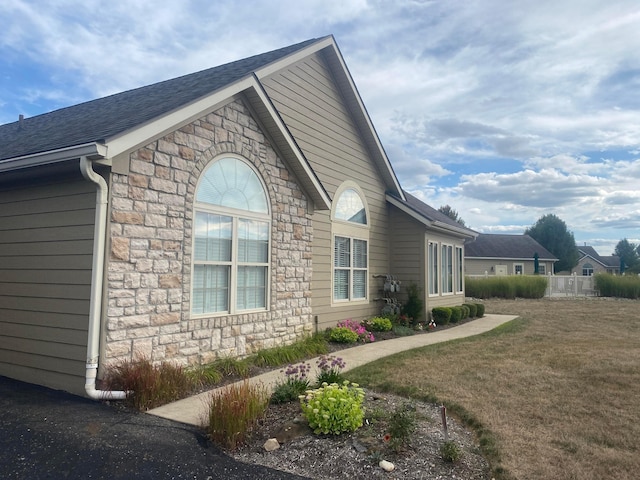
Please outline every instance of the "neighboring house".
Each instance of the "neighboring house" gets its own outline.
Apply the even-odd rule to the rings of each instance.
[[[475,241],[465,245],[465,261],[466,267],[465,274],[470,275],[529,275],[535,273],[535,255],[538,255],[538,274],[554,274],[554,264],[558,259],[529,235],[479,234]]]
[[[596,273],[620,274],[620,257],[615,255],[609,256],[600,256],[593,247],[584,245],[586,246],[578,246],[580,257],[577,266],[572,269],[571,273],[584,276],[590,276]]]
[[[78,393],[100,398],[106,395],[95,388],[106,364],[143,355],[155,361],[168,360],[194,365],[227,356],[246,356],[258,350],[287,343],[348,318],[363,319],[381,312],[386,274],[402,281],[400,296],[413,281],[424,295],[425,309],[464,302],[463,244],[476,235],[404,192],[400,186],[333,37],[322,37],[189,75],[0,126],[0,374]]]

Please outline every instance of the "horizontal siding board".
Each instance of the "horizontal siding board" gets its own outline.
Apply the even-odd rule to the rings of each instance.
[[[51,364],[60,364],[66,367],[66,364],[59,360],[52,362],[52,359],[45,357],[38,363],[39,367],[30,367],[20,364],[21,359],[18,357],[9,362],[0,361],[0,374],[12,378],[27,382],[46,386],[50,388],[64,390],[68,391],[77,395],[85,395],[84,386],[84,367],[83,363],[77,362],[70,365],[70,370],[76,374],[60,373],[46,368],[51,366]],[[0,356],[2,352],[0,349]]]
[[[51,212],[5,216],[0,222],[0,231],[19,230],[29,230],[33,228],[45,228],[71,226],[93,225],[95,213],[95,209],[77,209],[79,210],[51,213]]]
[[[58,256],[50,255],[48,256],[24,256],[6,257],[2,258],[2,268],[6,270],[14,269],[35,270],[41,270],[45,264],[48,269],[63,270],[87,270],[92,268],[92,255],[62,255]]]
[[[18,324],[14,323],[2,322],[0,324],[2,331],[0,344],[4,344],[4,339],[12,337],[68,345],[80,346],[86,349],[87,336],[87,332],[82,330],[63,329],[47,326]]]
[[[73,330],[80,330],[87,331],[88,327],[88,317],[85,315],[64,314],[51,312],[38,312],[23,310],[12,310],[2,309],[0,312],[0,332],[2,332],[4,322],[10,323],[43,326],[62,329],[67,328]]]
[[[33,354],[37,356],[46,356],[54,359],[82,361],[86,361],[86,345],[75,345],[67,343],[57,343],[49,341],[34,340],[27,338],[0,336],[0,350],[19,352],[26,354]],[[53,368],[53,365],[49,367]]]
[[[4,243],[31,242],[35,239],[41,241],[59,241],[72,240],[93,239],[93,225],[82,225],[80,226],[52,227],[50,228],[31,228],[26,230],[0,231],[0,246]]]
[[[16,188],[3,190],[0,195],[0,205],[12,203],[17,203],[21,204],[36,201],[42,199],[50,199],[62,197],[70,198],[69,197],[79,196],[92,197],[95,202],[95,186],[88,182],[84,181],[69,181],[60,183],[56,182],[45,185],[32,186],[26,187],[17,186]]]
[[[76,314],[88,314],[89,308],[89,299],[84,300],[66,299],[54,299],[33,297],[15,297],[0,295],[0,309],[21,310],[25,310],[37,312],[46,312]]]
[[[58,284],[81,285],[90,285],[91,281],[91,271],[83,271],[62,269],[38,270],[14,270],[0,269],[0,282],[10,282],[29,283],[48,284],[53,283]]]
[[[93,250],[93,244],[92,240],[73,240],[71,241],[47,242],[42,242],[34,241],[30,242],[8,243],[4,243],[0,249],[0,258],[11,256],[46,256],[54,252],[60,255],[91,255]],[[0,262],[0,267],[3,265]]]
[[[0,283],[0,295],[4,296],[23,297],[31,297],[37,291],[40,298],[50,298],[65,299],[86,300],[90,295],[90,285],[70,285],[48,284],[20,283]]]
[[[68,196],[70,195],[51,197],[45,197],[37,199],[20,201],[18,198],[11,198],[10,202],[6,197],[4,202],[0,199],[0,219],[9,216],[24,215],[28,215],[36,213],[63,213],[76,208],[90,207],[95,204],[95,192]]]

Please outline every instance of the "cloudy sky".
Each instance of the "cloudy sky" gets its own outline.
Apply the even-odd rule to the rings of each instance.
[[[334,35],[402,186],[436,208],[449,203],[471,227],[483,233],[521,233],[544,214],[552,213],[564,220],[579,244],[587,243],[608,256],[622,237],[640,243],[640,3],[636,0],[432,0],[188,0],[109,0],[10,0],[0,4],[0,124],[16,121],[19,115],[32,116],[94,98],[189,73],[315,37]]]

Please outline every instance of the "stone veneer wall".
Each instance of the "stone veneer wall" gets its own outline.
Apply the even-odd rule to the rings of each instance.
[[[182,364],[206,363],[222,356],[245,356],[257,350],[291,342],[312,330],[311,295],[312,224],[306,198],[270,145],[244,105],[237,100],[222,108],[134,152],[130,157],[130,171],[128,175],[113,174],[111,181],[111,213],[110,217],[111,253],[107,268],[108,306],[106,313],[105,352],[107,363],[143,355],[155,361],[173,359]],[[241,155],[256,167],[267,187],[272,212],[270,305],[268,311],[246,314],[190,318],[190,286],[193,200],[198,179],[202,171],[211,160],[224,153]]]

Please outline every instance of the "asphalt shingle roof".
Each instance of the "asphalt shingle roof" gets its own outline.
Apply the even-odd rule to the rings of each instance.
[[[475,241],[469,243],[465,243],[465,257],[490,258],[519,259],[533,258],[536,252],[540,259],[551,260],[557,260],[557,258],[529,235],[484,234],[480,234]]]
[[[592,246],[579,246],[578,249],[584,256],[589,256],[593,258],[600,263],[605,266],[612,267],[620,267],[620,259],[617,255],[609,256],[600,256]]]
[[[0,160],[23,156],[100,141],[121,133],[167,113],[240,80],[265,66],[314,43],[318,39],[311,39],[300,43],[198,72],[79,104],[40,115],[24,119],[20,129],[20,122],[14,122],[0,126]]]
[[[464,226],[437,210],[405,191],[403,191],[406,199],[404,203],[427,220],[433,222],[437,221],[457,228],[458,229],[465,229],[471,233],[475,233],[474,231]]]

